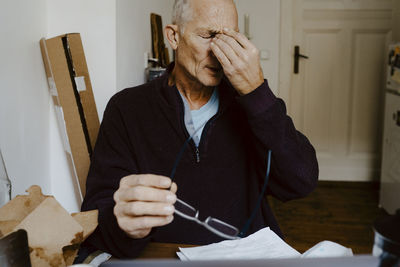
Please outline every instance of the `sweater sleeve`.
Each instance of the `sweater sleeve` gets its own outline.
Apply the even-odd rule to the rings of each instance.
[[[121,230],[113,213],[115,203],[112,196],[119,187],[120,178],[137,173],[137,169],[127,132],[124,125],[123,119],[117,105],[114,103],[115,97],[110,100],[104,113],[103,120],[101,124],[98,137],[92,157],[86,184],[86,192],[82,207],[82,211],[99,209],[98,226],[95,231],[85,242],[89,246],[105,252],[107,252],[118,258],[132,258],[137,257],[140,252],[150,239],[150,235],[142,239],[133,239],[129,237]]]
[[[238,101],[246,113],[249,124],[259,146],[257,151],[264,154],[263,158],[266,158],[266,153],[269,148],[272,152],[271,169],[271,173],[268,186],[268,192],[280,200],[285,201],[306,196],[316,187],[318,176],[318,165],[314,148],[303,134],[296,130],[291,118],[286,114],[286,107],[282,99],[276,98],[265,81],[262,85],[249,94],[239,97]]]

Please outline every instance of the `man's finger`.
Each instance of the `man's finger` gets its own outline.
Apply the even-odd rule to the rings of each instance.
[[[222,51],[218,46],[218,45],[213,42],[211,42],[211,48],[213,53],[221,64],[224,70],[225,69],[230,68],[231,64],[231,63],[224,53]]]
[[[142,229],[146,229],[156,227],[163,226],[170,223],[173,219],[173,218],[172,214],[168,216],[152,216],[130,217],[125,217],[120,219],[119,223],[121,228],[122,228],[129,232],[133,232]]]
[[[142,186],[137,186],[133,187],[119,190],[115,198],[120,201],[127,201],[125,202],[134,201],[143,201],[158,202],[175,203],[176,199],[176,195],[172,192],[168,190],[154,188],[150,187]]]
[[[242,47],[246,49],[249,48],[253,47],[253,44],[242,34],[231,29],[225,28],[223,29],[223,33],[235,39]]]
[[[177,191],[177,185],[174,181],[174,184],[173,182],[170,189],[171,193],[172,191],[175,195]]]
[[[130,187],[138,185],[153,187],[162,188],[169,188],[171,185],[171,180],[169,177],[151,174],[141,174],[139,175],[133,175],[127,176],[121,179],[120,183],[120,187]]]
[[[236,62],[239,60],[240,60],[237,53],[236,53],[228,43],[218,37],[215,37],[213,42],[218,46],[228,59],[231,63]]]
[[[122,204],[122,212],[127,216],[142,216],[146,215],[151,216],[164,216],[173,215],[174,211],[175,210],[173,205],[171,204],[160,203],[148,202],[134,201],[136,202],[130,202]]]
[[[220,34],[216,37],[221,40],[228,44],[237,55],[238,57],[243,58],[245,57],[244,50],[244,49],[235,39],[230,36],[224,34]]]

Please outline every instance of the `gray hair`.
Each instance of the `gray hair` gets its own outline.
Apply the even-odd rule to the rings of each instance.
[[[184,29],[184,25],[191,19],[193,14],[193,10],[190,4],[190,0],[175,0],[173,7],[172,18],[172,23],[178,25],[180,29],[181,33],[183,33]]]

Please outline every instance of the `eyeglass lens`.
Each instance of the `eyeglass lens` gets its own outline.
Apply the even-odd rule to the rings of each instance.
[[[216,230],[229,236],[237,236],[238,232],[238,230],[237,228],[227,224],[223,222],[213,218],[210,218],[207,222],[208,225]]]
[[[175,204],[175,213],[187,219],[192,219],[197,222],[201,224],[205,224],[217,232],[219,232],[227,236],[231,236],[233,237],[237,236],[238,232],[237,228],[217,219],[210,217],[209,216],[205,222],[201,222],[197,217],[198,215],[198,211],[194,208],[188,204],[179,199],[178,198]]]
[[[177,200],[175,204],[175,210],[178,211],[183,214],[190,217],[196,218],[197,210],[186,203],[178,199]]]

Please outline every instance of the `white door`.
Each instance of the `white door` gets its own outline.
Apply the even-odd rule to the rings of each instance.
[[[287,102],[289,113],[292,117],[297,128],[308,137],[316,149],[320,167],[320,180],[371,180],[379,177],[384,87],[384,71],[386,48],[390,41],[391,33],[392,0],[282,0],[281,5],[281,49],[280,94]],[[298,75],[293,73],[293,57],[295,44],[300,47],[300,53],[306,55],[310,59],[300,59]]]

